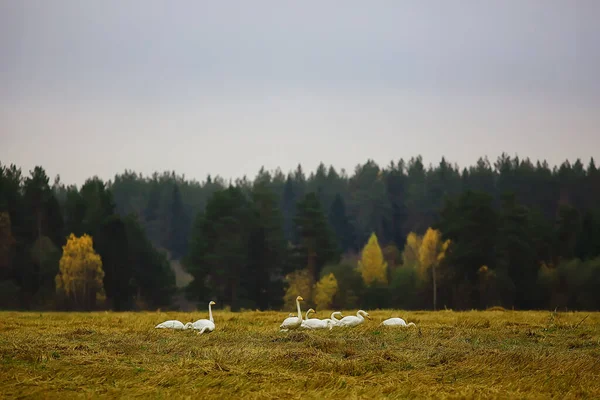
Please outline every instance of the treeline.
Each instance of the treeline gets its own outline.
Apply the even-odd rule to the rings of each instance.
[[[98,178],[88,179],[80,189],[73,186],[64,187],[57,178],[52,186],[43,168],[37,166],[26,178],[15,165],[7,166],[0,165],[0,303],[3,308],[48,309],[57,308],[56,279],[64,246],[69,234],[80,236],[86,234],[92,236],[94,249],[101,257],[104,274],[103,283],[108,301],[107,307],[116,310],[164,306],[169,304],[175,288],[175,278],[165,254],[157,251],[145,234],[144,230],[135,214],[119,215],[110,188]]]
[[[435,306],[459,309],[490,307],[600,309],[600,296],[595,289],[600,283],[600,174],[592,159],[585,167],[580,160],[551,168],[546,163],[502,155],[493,164],[483,157],[472,167],[461,169],[443,159],[436,165],[425,166],[420,156],[381,167],[371,160],[357,167],[351,175],[322,164],[308,176],[300,165],[289,174],[261,170],[256,177],[227,182],[218,177],[199,182],[168,172],[147,177],[128,171],[105,183],[93,177],[79,189],[56,182],[51,186],[41,167],[23,179],[17,167],[2,167],[0,194],[3,285],[11,288],[24,307],[50,303],[61,245],[69,233],[91,235],[105,269],[104,285],[111,308],[128,309],[143,301],[149,308],[168,304],[174,291],[174,279],[163,250],[173,259],[181,261],[194,280],[184,289],[189,299],[203,302],[214,299],[233,308],[279,308],[295,290],[310,291],[310,303],[340,307],[391,307],[429,309]],[[385,264],[385,280],[365,280],[363,247],[375,237]]]

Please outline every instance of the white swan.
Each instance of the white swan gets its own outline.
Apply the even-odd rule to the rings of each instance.
[[[190,323],[189,323],[185,325],[181,322],[177,320],[169,320],[155,326],[155,328],[162,329],[166,329],[183,330],[188,329]]]
[[[338,316],[343,317],[342,313],[338,311],[337,312],[333,312],[330,317],[330,319],[332,322],[333,326],[339,326],[340,320],[335,318],[335,315],[340,315]]]
[[[384,320],[381,324],[381,325],[388,326],[394,326],[409,327],[413,326],[416,327],[416,325],[412,322],[411,322],[407,324],[404,319],[395,317],[396,318],[391,318]]]
[[[339,326],[353,327],[362,324],[364,321],[364,317],[371,319],[371,318],[367,312],[363,310],[359,310],[356,316],[348,316],[344,317],[340,320],[339,321]]]
[[[200,319],[194,322],[195,323],[190,323],[186,324],[186,329],[190,329],[199,330],[199,334],[202,334],[206,332],[210,333],[210,332],[214,331],[215,327],[211,306],[217,304],[213,301],[210,301],[208,305],[209,313],[209,319]]]
[[[316,313],[311,307],[306,313],[306,319],[301,322],[301,327],[307,329],[324,329],[329,328],[330,331],[333,327],[333,322],[329,319],[323,319],[323,320],[316,318],[309,319],[308,316],[310,312]]]
[[[303,298],[301,296],[297,296],[296,300],[297,308],[297,317],[289,317],[284,320],[280,326],[280,330],[283,331],[287,331],[291,329],[296,329],[300,327],[302,323],[302,317],[300,305],[299,301],[303,301]]]

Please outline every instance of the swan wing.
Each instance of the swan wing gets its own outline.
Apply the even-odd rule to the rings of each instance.
[[[180,321],[176,320],[169,320],[155,326],[155,328],[162,329],[183,329],[184,325]]]
[[[406,326],[406,322],[401,318],[393,317],[395,318],[390,318],[384,321],[383,320],[383,325],[390,326]]]
[[[314,319],[309,319],[302,321],[302,327],[304,327],[310,329],[316,329],[326,327],[326,322],[319,319],[313,318]]]
[[[289,317],[284,320],[280,326],[281,329],[292,329],[296,328],[300,326],[302,321],[297,317]]]
[[[211,321],[207,319],[201,319],[196,321],[192,324],[192,328],[196,330],[201,330],[206,327],[212,327],[213,330],[214,328],[214,322]]]
[[[340,325],[345,326],[355,326],[361,323],[362,322],[361,319],[355,316],[346,316],[340,320]]]

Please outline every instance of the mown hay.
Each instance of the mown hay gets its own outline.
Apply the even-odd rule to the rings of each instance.
[[[7,398],[62,398],[97,397],[190,398],[200,396],[204,399],[239,397],[254,399],[381,398],[452,397],[550,398],[600,398],[600,313],[495,311],[439,312],[405,312],[382,310],[370,312],[373,319],[356,328],[310,331],[279,332],[278,327],[288,312],[254,312],[232,313],[216,309],[214,313],[216,331],[200,336],[190,331],[156,330],[153,326],[167,319],[190,321],[206,316],[196,313],[164,312],[142,313],[0,313],[0,393]],[[378,323],[391,316],[400,316],[409,321],[418,321],[418,328],[381,328]],[[324,316],[331,311],[319,311]]]

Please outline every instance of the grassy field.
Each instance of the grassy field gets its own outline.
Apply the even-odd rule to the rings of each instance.
[[[386,398],[481,398],[551,398],[600,397],[600,313],[486,311],[482,312],[401,312],[386,310],[370,312],[373,320],[355,328],[335,328],[331,331],[304,331],[278,332],[278,326],[289,312],[254,312],[232,313],[215,309],[216,331],[200,336],[191,331],[157,330],[153,326],[169,318],[185,322],[207,317],[207,312],[194,313],[160,312],[134,313],[40,313],[0,312],[0,398],[64,398],[117,397],[221,399],[237,397],[261,399]],[[400,316],[417,324],[418,328],[382,328],[377,325],[390,316]],[[320,312],[314,317],[325,318],[331,313]]]

